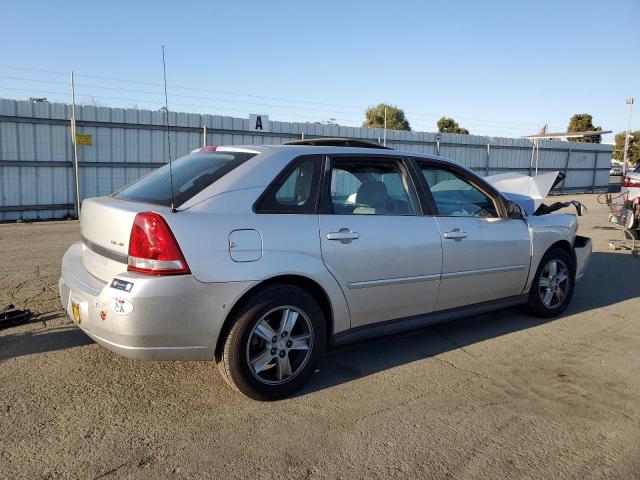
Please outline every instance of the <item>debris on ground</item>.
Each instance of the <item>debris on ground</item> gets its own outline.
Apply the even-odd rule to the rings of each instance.
[[[4,328],[8,328],[14,326],[23,324],[28,322],[32,318],[33,314],[29,309],[23,310],[17,309],[11,304],[0,310],[0,329]]]

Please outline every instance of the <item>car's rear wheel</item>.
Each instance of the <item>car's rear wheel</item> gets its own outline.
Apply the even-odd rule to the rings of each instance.
[[[288,396],[299,389],[313,373],[324,349],[326,338],[325,320],[321,309],[311,295],[297,287],[286,285],[274,285],[258,292],[255,296],[242,305],[232,320],[233,324],[226,337],[221,351],[218,365],[223,376],[232,387],[249,397],[260,400],[272,400]]]
[[[561,248],[553,248],[546,253],[541,261],[533,281],[529,295],[529,308],[536,315],[543,318],[553,317],[562,313],[569,303],[573,295],[575,280],[575,263],[571,255],[565,250]]]

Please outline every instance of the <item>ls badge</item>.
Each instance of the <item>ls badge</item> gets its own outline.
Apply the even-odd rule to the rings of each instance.
[[[111,299],[110,304],[111,311],[117,315],[126,315],[130,314],[133,310],[133,304],[129,301],[122,298],[116,297]]]

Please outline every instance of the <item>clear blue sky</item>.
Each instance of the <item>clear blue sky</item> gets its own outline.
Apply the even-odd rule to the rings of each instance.
[[[2,46],[0,60],[0,97],[7,98],[47,97],[51,100],[68,100],[68,75],[27,70],[77,71],[78,96],[84,103],[92,98],[100,104],[158,109],[162,104],[161,44],[167,45],[168,84],[202,90],[169,87],[170,109],[245,117],[250,113],[268,113],[275,120],[302,121],[337,119],[341,125],[360,125],[364,107],[386,101],[402,107],[415,130],[433,131],[439,115],[452,116],[475,134],[514,136],[531,133],[547,122],[552,130],[564,130],[572,113],[591,112],[595,124],[619,132],[627,127],[626,97],[636,97],[634,128],[640,127],[640,0],[615,1],[458,1],[454,2],[328,1],[190,1],[172,2],[130,1],[84,2],[23,1],[6,3],[2,9]],[[143,82],[128,83],[105,78],[86,77],[81,74]]]

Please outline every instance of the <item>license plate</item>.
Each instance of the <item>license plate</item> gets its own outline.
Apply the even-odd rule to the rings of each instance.
[[[80,304],[73,301],[71,301],[72,307],[72,313],[73,319],[76,324],[80,325],[81,321],[80,312]]]

